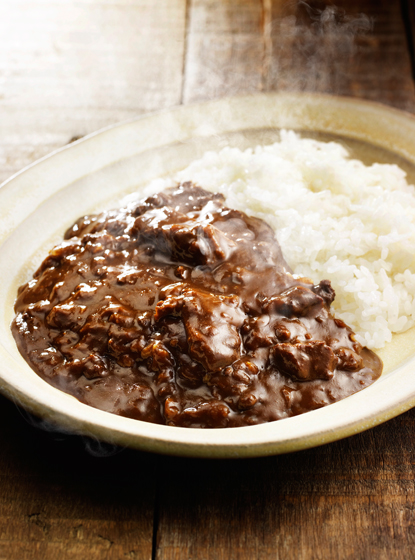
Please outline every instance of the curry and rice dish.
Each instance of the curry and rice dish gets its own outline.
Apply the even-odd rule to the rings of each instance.
[[[218,167],[217,156],[208,155],[209,163],[183,171],[192,181],[175,180],[150,185],[150,197],[131,201],[122,208],[80,218],[66,233],[64,241],[52,250],[36,272],[33,279],[19,289],[12,330],[21,354],[44,380],[92,407],[135,419],[174,426],[211,428],[254,425],[301,414],[340,400],[372,384],[381,375],[382,362],[367,346],[376,346],[373,336],[365,345],[364,322],[359,324],[356,334],[332,308],[336,296],[329,280],[322,278],[313,281],[286,261],[285,245],[282,252],[273,228],[261,218],[265,209],[258,207],[258,200],[244,211],[215,190],[225,190],[219,180],[202,189],[206,167]],[[241,173],[238,169],[234,194],[241,191]],[[340,301],[351,317],[351,305]],[[408,281],[408,272],[403,268],[401,275]],[[292,213],[292,231],[297,227]],[[250,167],[245,160],[244,174]],[[284,243],[288,235],[282,230]],[[318,205],[323,205],[318,193]],[[371,257],[376,252],[369,247]]]
[[[333,317],[329,310],[335,294],[327,280],[314,285],[308,279],[295,277],[284,260],[273,231],[265,222],[224,206],[224,196],[212,194],[189,182],[145,199],[135,207],[82,218],[66,233],[64,242],[53,250],[34,275],[34,280],[20,289],[13,330],[21,352],[40,376],[50,383],[92,406],[131,418],[178,426],[201,427],[222,427],[248,425],[271,421],[309,411],[334,402],[371,384],[381,374],[381,363],[374,353],[362,347],[344,322]]]

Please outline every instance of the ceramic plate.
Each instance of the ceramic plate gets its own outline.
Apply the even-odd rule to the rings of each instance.
[[[35,414],[70,431],[88,435],[113,443],[161,453],[203,457],[244,457],[283,453],[323,444],[363,431],[405,411],[415,405],[415,329],[396,337],[381,354],[385,367],[382,377],[363,391],[327,407],[295,417],[257,426],[212,430],[181,428],[157,425],[120,417],[86,406],[70,396],[50,386],[34,373],[19,354],[10,331],[17,286],[28,280],[50,248],[61,239],[63,233],[80,215],[114,206],[127,194],[137,191],[153,178],[170,174],[186,166],[209,149],[218,149],[229,145],[243,148],[277,141],[280,128],[299,130],[304,136],[341,141],[351,150],[353,155],[369,163],[374,161],[398,163],[408,172],[411,181],[415,182],[415,117],[380,105],[357,100],[319,95],[266,94],[240,98],[225,99],[196,106],[182,107],[129,122],[103,130],[66,147],[35,163],[10,179],[0,187],[0,392]]]

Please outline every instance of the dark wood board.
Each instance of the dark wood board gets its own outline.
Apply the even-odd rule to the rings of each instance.
[[[170,459],[169,480],[162,485],[157,558],[175,560],[183,558],[214,559],[337,559],[408,558],[408,553],[415,544],[414,473],[414,432],[415,414],[410,412],[387,424],[340,442],[290,455],[243,461],[208,462]]]
[[[152,475],[159,458],[148,454],[126,451],[78,436],[71,436],[55,430],[18,409],[14,404],[1,397],[0,402],[0,512],[0,558],[13,560],[100,559],[117,560],[121,558],[150,560],[152,556],[152,542],[156,481]]]
[[[411,0],[401,0],[402,8],[403,20],[404,18],[407,33],[408,45],[412,60],[412,64],[413,76],[415,75],[415,3]]]
[[[274,2],[272,13],[272,49],[269,54],[271,58],[267,89],[275,89],[311,91],[353,96],[386,103],[405,110],[414,111],[415,107],[411,63],[400,2],[387,0],[332,0],[328,1],[296,2]]]

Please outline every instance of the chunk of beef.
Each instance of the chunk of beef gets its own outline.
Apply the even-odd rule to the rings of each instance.
[[[301,381],[306,381],[318,379],[327,380],[332,379],[337,363],[337,359],[332,349],[328,345],[321,341],[311,341],[293,344],[283,343],[274,346],[271,353],[271,363],[279,370],[294,379]]]

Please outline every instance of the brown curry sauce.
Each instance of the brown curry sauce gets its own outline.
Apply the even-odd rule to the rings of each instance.
[[[226,207],[222,195],[209,193],[190,183],[183,183],[129,207],[81,218],[66,233],[64,242],[52,250],[34,275],[34,279],[19,289],[12,330],[21,353],[35,371],[47,382],[93,407],[131,418],[176,426],[212,428],[252,425],[300,414],[333,403],[366,387],[380,376],[383,364],[375,354],[358,343],[349,327],[331,314],[330,307],[335,295],[328,280],[314,286],[310,280],[294,276],[283,257],[273,231],[265,222]]]

